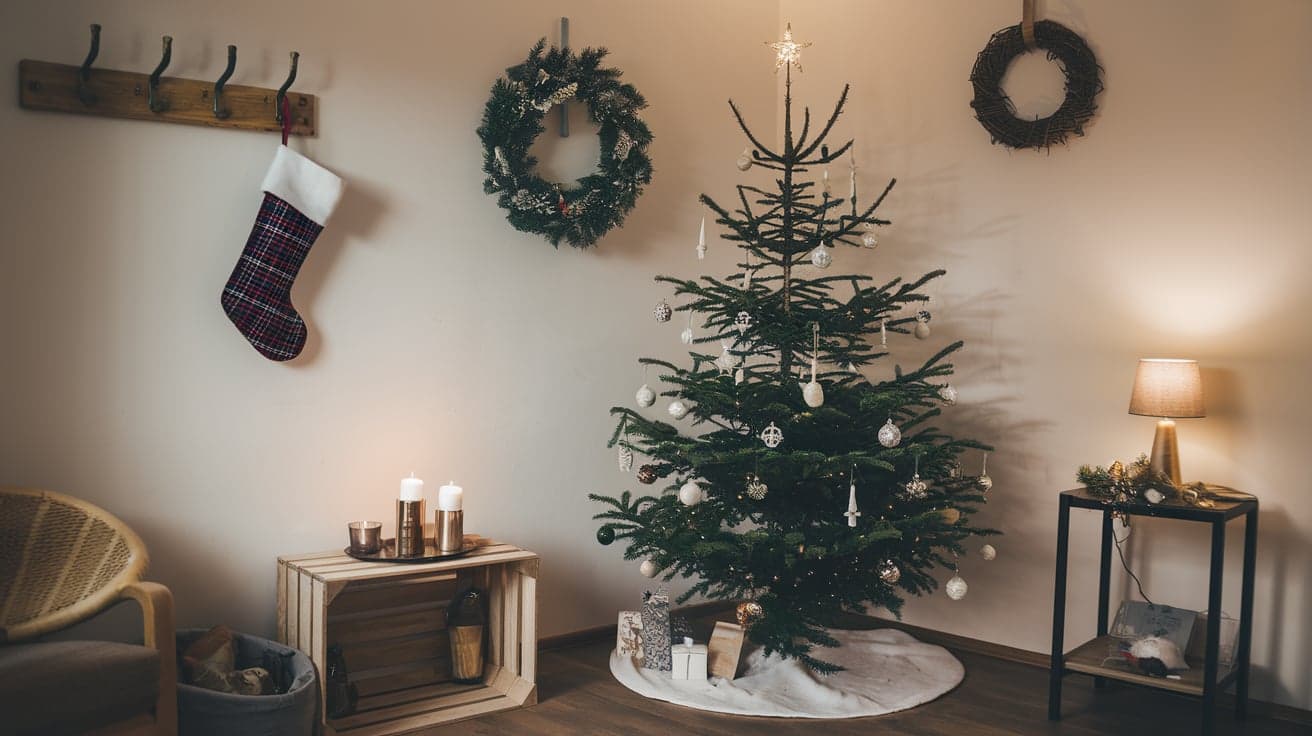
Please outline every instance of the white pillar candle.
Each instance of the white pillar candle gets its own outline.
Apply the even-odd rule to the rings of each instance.
[[[822,177],[822,191],[824,195],[829,195],[831,192],[829,174],[827,167],[823,172]]]
[[[421,479],[416,478],[413,471],[409,477],[401,480],[399,499],[403,501],[417,501],[422,500],[422,495],[424,483]]]
[[[462,510],[463,504],[463,491],[462,487],[455,485],[453,480],[446,485],[440,487],[438,499],[438,509],[442,511],[458,511]]]

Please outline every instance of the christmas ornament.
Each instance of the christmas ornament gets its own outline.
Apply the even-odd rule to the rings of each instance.
[[[750,148],[746,148],[736,161],[736,165],[739,170],[745,172],[749,170],[753,163]]]
[[[596,531],[596,538],[599,543],[603,545],[610,545],[615,541],[616,535],[615,529],[610,526],[603,526]]]
[[[742,280],[742,290],[747,291],[751,288],[752,276],[754,270],[751,261],[751,249],[744,249],[745,255],[744,270]]]
[[[882,319],[880,321],[880,343],[882,351],[888,352],[887,337],[886,324],[886,320]]]
[[[642,561],[639,570],[644,577],[653,578],[660,572],[659,566],[653,561],[649,559]]]
[[[757,601],[744,601],[737,605],[735,611],[736,619],[739,625],[743,627],[748,627],[765,616],[762,606]]]
[[[588,248],[625,219],[652,176],[652,165],[646,151],[653,137],[638,113],[647,104],[635,87],[621,80],[621,71],[600,65],[605,50],[546,49],[541,43],[493,85],[477,132],[483,147],[484,192],[496,197],[511,224],[518,230],[543,235],[554,247],[565,241],[577,248]],[[598,126],[599,139],[614,142],[603,146],[596,171],[578,181],[583,185],[562,190],[533,171],[532,142],[547,128],[542,122],[551,107],[577,96],[584,104],[590,121]]]
[[[639,467],[636,477],[640,483],[649,485],[653,483],[657,480],[658,474],[655,466],[649,464],[645,464]]]
[[[881,445],[888,448],[896,447],[900,442],[901,438],[901,433],[898,427],[894,423],[890,417],[883,426],[879,430],[877,434],[877,438]]]
[[[822,175],[821,191],[824,197],[828,198],[832,195],[832,191],[830,183],[829,171],[827,168],[823,170]]]
[[[633,464],[633,454],[629,447],[621,445],[618,449],[617,456],[618,466],[621,472],[631,472]]]
[[[698,242],[696,249],[697,255],[699,260],[704,260],[707,252],[705,233],[705,218],[703,215],[700,228]]]
[[[773,421],[760,433],[760,438],[767,447],[772,448],[778,447],[782,442],[784,438],[782,430],[776,426]]]
[[[962,470],[960,463],[954,460],[948,471],[948,477],[951,479],[960,479]]]
[[[672,309],[666,301],[662,300],[653,308],[653,314],[657,322],[663,323],[669,321],[672,316]]]
[[[997,552],[994,546],[990,544],[983,544],[980,549],[980,555],[983,560],[987,561],[991,561],[995,559],[997,555]]]
[[[931,332],[929,325],[930,313],[925,310],[920,310],[915,317],[916,324],[913,333],[916,338],[921,339],[926,339],[930,336]]]
[[[982,471],[976,482],[979,488],[983,491],[988,492],[993,486],[993,482],[987,473],[987,461],[988,453],[984,453],[982,465]]]
[[[832,263],[832,256],[831,249],[822,244],[812,251],[810,258],[812,265],[820,269],[827,269]]]
[[[695,506],[703,500],[703,492],[700,486],[693,480],[687,480],[681,487],[678,493],[678,497],[681,503],[690,507]]]
[[[857,506],[855,481],[853,480],[850,485],[849,490],[849,498],[847,511],[843,514],[847,519],[847,526],[852,527],[857,527],[857,517],[862,515]]]
[[[963,599],[966,595],[968,590],[968,586],[965,580],[958,573],[946,582],[944,589],[947,596],[954,601]]]
[[[726,373],[732,370],[738,363],[738,359],[732,354],[731,349],[734,341],[726,340],[721,340],[722,349],[721,353],[714,362],[717,367],[722,372]]]
[[[866,224],[866,230],[862,233],[861,238],[862,245],[867,248],[873,249],[877,247],[879,240],[871,224]]]
[[[958,396],[957,390],[949,384],[946,384],[941,387],[938,393],[940,399],[947,405],[953,405],[957,402]]]
[[[734,320],[734,324],[739,334],[741,335],[745,334],[747,330],[751,328],[753,321],[751,314],[745,311],[740,311],[736,316]]]
[[[924,499],[927,495],[928,485],[920,477],[916,472],[911,481],[905,484],[904,487],[906,494],[909,498],[916,500]]]
[[[1165,495],[1162,492],[1155,488],[1148,488],[1143,494],[1145,499],[1151,504],[1158,504],[1165,499]]]
[[[693,314],[691,310],[688,312],[687,325],[680,335],[681,342],[686,345],[691,345],[694,341],[694,333],[692,325],[692,320]]]
[[[649,407],[653,405],[656,397],[654,391],[645,383],[635,392],[635,399],[640,407]]]
[[[742,384],[745,379],[745,371],[741,366],[735,370],[734,374],[734,378],[735,384]]]
[[[244,248],[221,294],[222,307],[229,320],[257,351],[270,360],[285,361],[297,357],[303,350],[309,330],[291,302],[291,286],[309,252],[340,199],[343,183],[339,177],[286,146],[285,134],[284,145],[278,148],[263,181],[263,200]]]
[[[820,407],[824,402],[824,393],[823,388],[817,381],[817,357],[819,350],[819,323],[813,323],[813,349],[810,368],[810,381],[803,386],[802,392],[805,403],[812,408]]]
[[[790,22],[787,26],[781,41],[771,43],[767,42],[776,53],[776,72],[788,64],[801,71],[800,60],[800,50],[810,46],[812,42],[794,42]]]
[[[961,511],[954,507],[948,507],[939,511],[940,516],[945,524],[950,525],[955,525],[961,518]]]
[[[885,559],[877,568],[877,574],[882,581],[890,585],[896,584],[900,580],[901,572],[897,565],[890,559]]]
[[[768,492],[768,486],[755,474],[748,474],[745,489],[746,495],[750,498],[757,501],[763,500],[766,496]]]
[[[667,411],[675,420],[680,420],[688,414],[689,409],[685,402],[680,399],[674,399],[668,406]]]

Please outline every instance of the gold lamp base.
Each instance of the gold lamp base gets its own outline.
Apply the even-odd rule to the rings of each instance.
[[[1177,486],[1181,484],[1180,464],[1175,422],[1171,419],[1163,418],[1157,424],[1155,435],[1150,456],[1150,467],[1154,470],[1164,474]]]

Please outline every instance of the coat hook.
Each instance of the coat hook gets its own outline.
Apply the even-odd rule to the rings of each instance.
[[[149,108],[152,112],[159,113],[166,111],[169,106],[168,101],[158,96],[158,89],[161,73],[170,65],[172,37],[167,35],[162,37],[162,59],[149,77],[148,94],[148,100]]]
[[[91,92],[87,84],[90,76],[91,66],[97,57],[99,52],[101,26],[97,24],[90,24],[91,43],[89,52],[80,68],[77,86],[77,93],[79,98],[84,105],[93,105],[97,100],[96,95]]]
[[[290,54],[291,63],[289,76],[277,92],[275,108],[275,118],[277,122],[282,123],[282,107],[284,99],[288,90],[296,78],[299,58],[299,53],[293,50]]]
[[[223,88],[226,83],[235,70],[237,47],[234,45],[228,45],[228,57],[226,69],[217,81],[215,85],[214,92],[213,111],[216,118],[221,119],[227,119],[230,115],[230,111],[221,106]]]

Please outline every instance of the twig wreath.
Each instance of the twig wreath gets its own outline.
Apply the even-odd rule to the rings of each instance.
[[[970,76],[974,89],[974,98],[971,104],[979,121],[990,134],[993,142],[1013,148],[1049,149],[1053,144],[1064,144],[1069,134],[1084,135],[1084,127],[1096,111],[1095,98],[1103,89],[1100,67],[1094,54],[1079,35],[1059,23],[1045,20],[1033,23],[1033,46],[1046,51],[1049,60],[1059,61],[1065,76],[1065,97],[1059,108],[1049,117],[1033,120],[1020,120],[1010,99],[1001,89],[1002,79],[1014,59],[1029,50],[1021,25],[1007,27],[995,33],[978,56]]]
[[[652,175],[652,164],[645,151],[653,138],[647,126],[636,113],[647,105],[643,97],[632,85],[619,82],[620,70],[599,65],[607,49],[585,49],[576,55],[569,48],[545,50],[545,39],[538,41],[524,62],[511,68],[493,85],[478,132],[484,148],[484,192],[496,194],[510,224],[520,231],[541,234],[557,247],[563,239],[578,249],[592,246],[607,232],[621,224]],[[571,187],[548,181],[533,173],[538,161],[527,153],[537,136],[544,132],[543,118],[552,107],[575,97],[585,103],[591,120],[599,126],[600,154],[599,170],[581,178]]]

